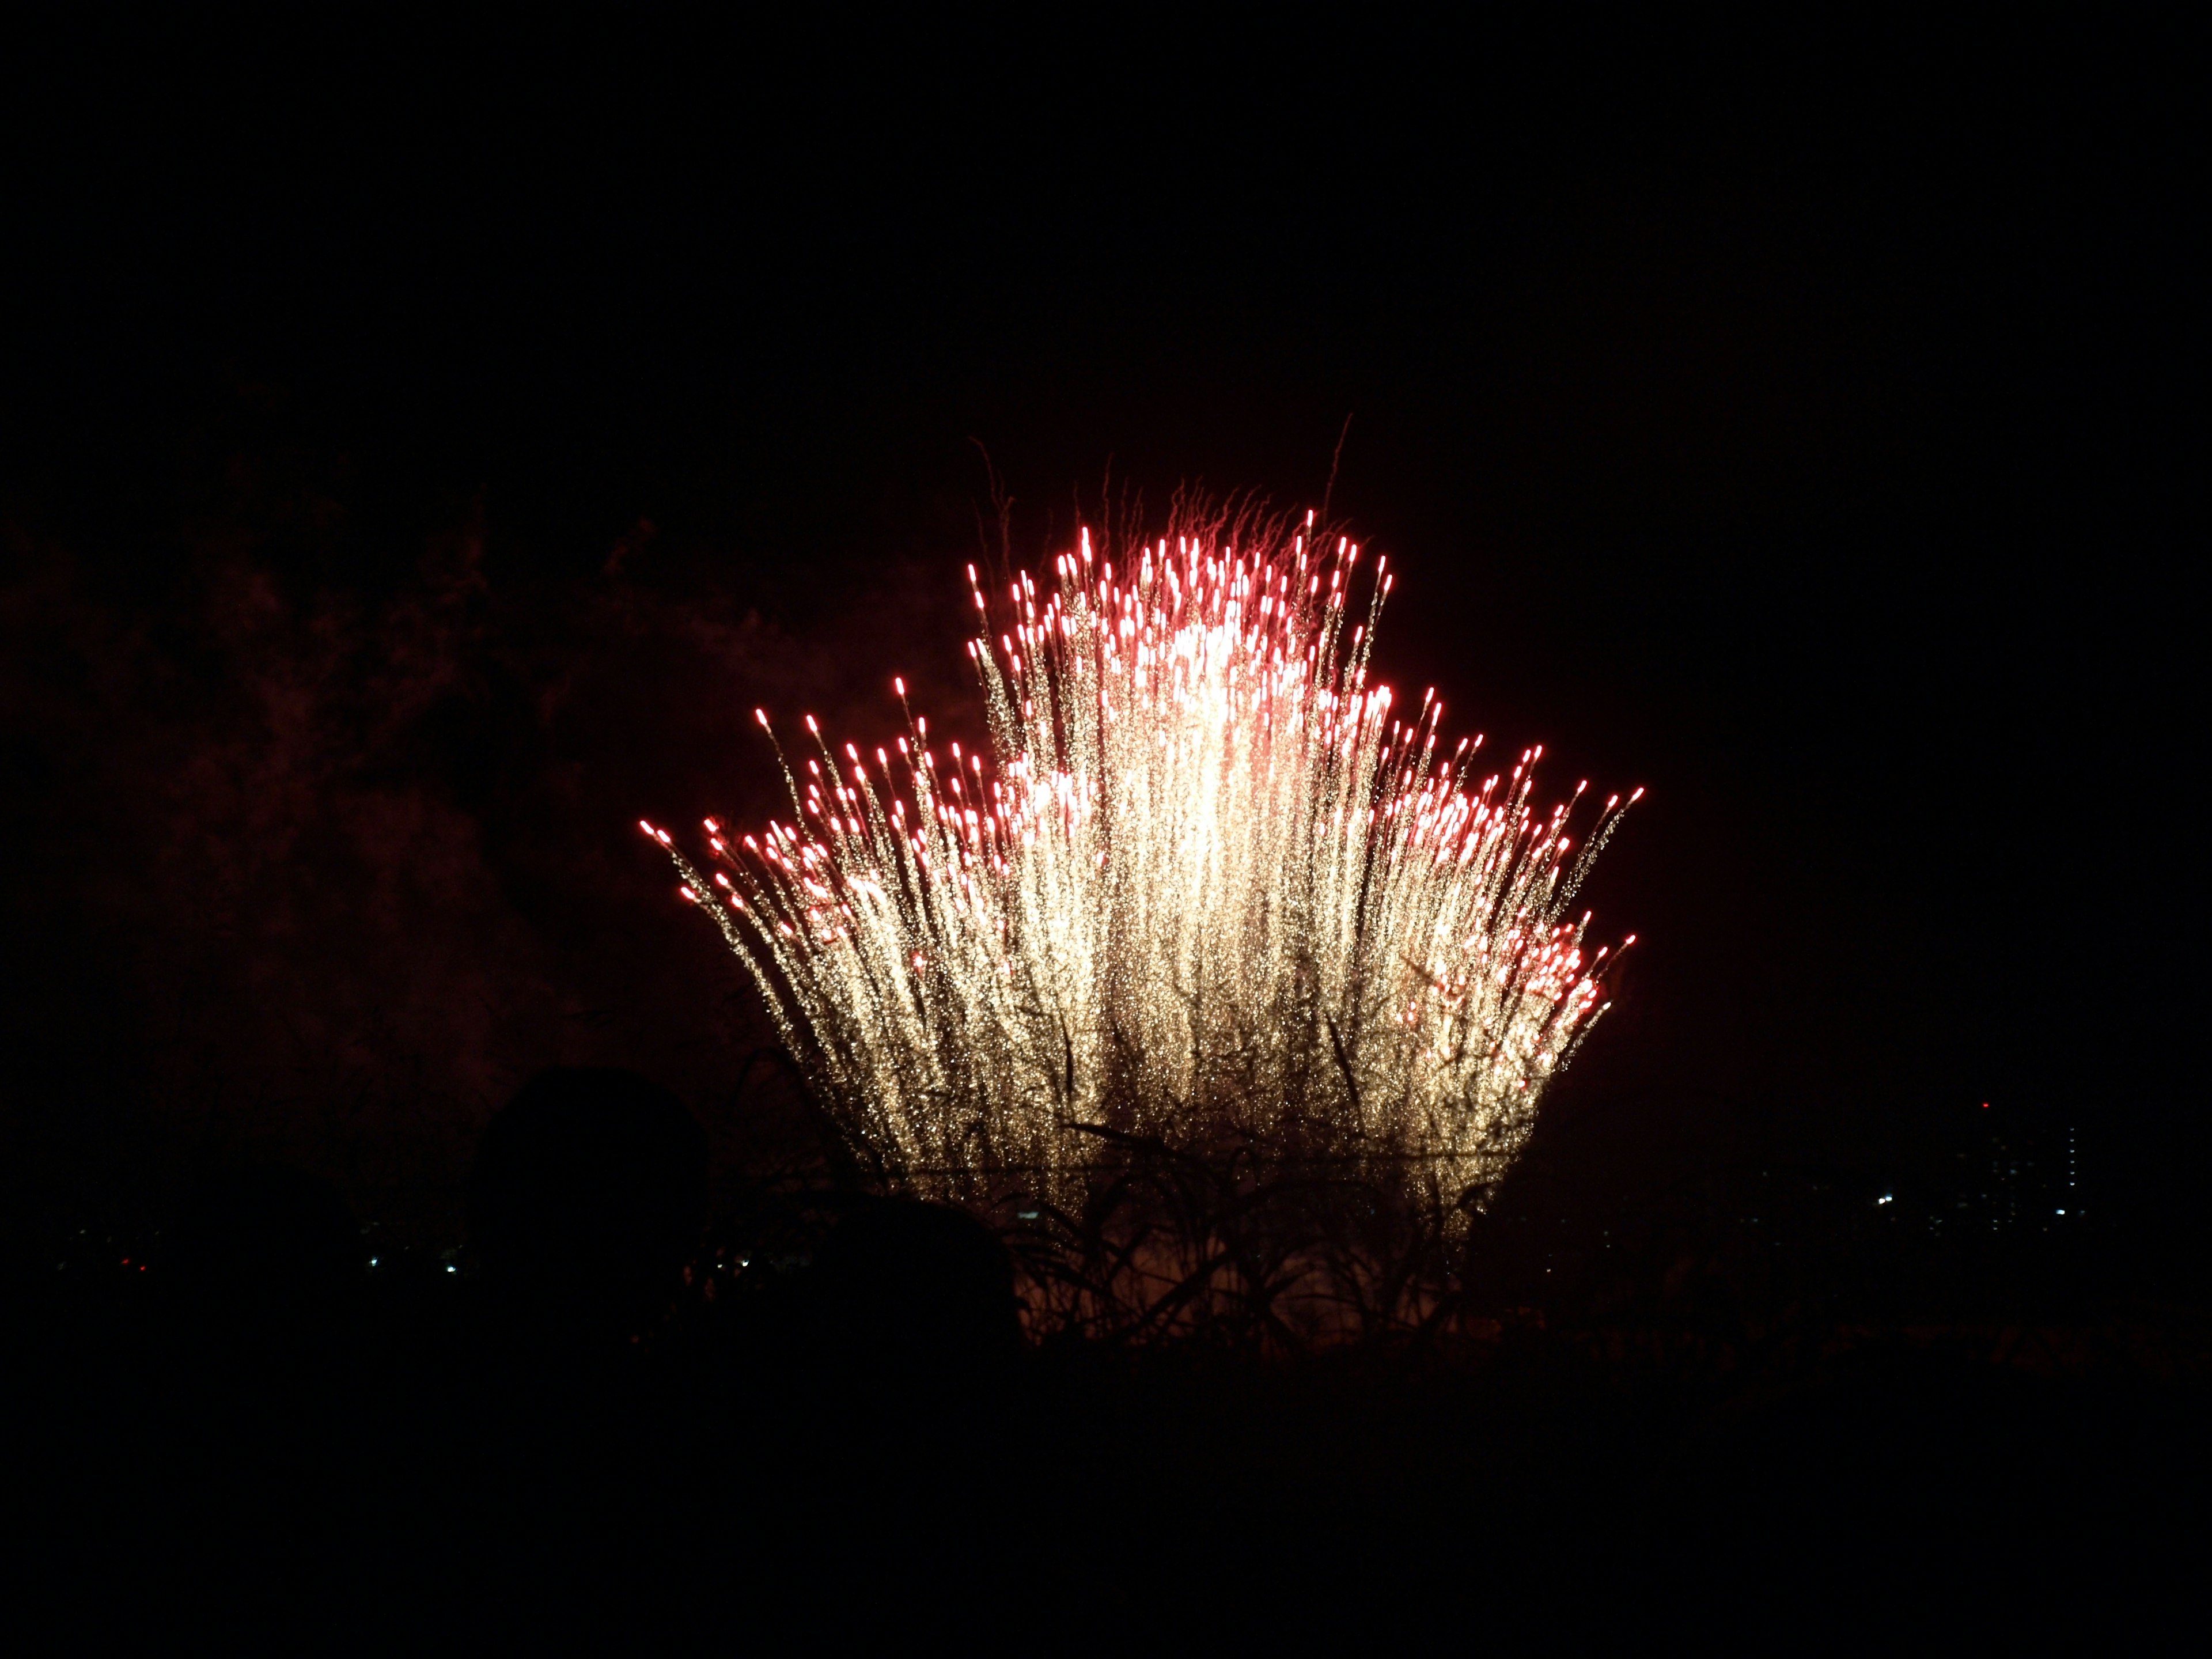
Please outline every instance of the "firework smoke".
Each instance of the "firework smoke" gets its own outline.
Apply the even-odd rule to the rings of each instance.
[[[981,632],[969,645],[989,704],[991,755],[935,745],[921,718],[890,747],[834,750],[807,717],[814,754],[786,767],[794,815],[741,836],[708,819],[711,877],[647,823],[761,988],[789,1046],[839,1126],[896,1183],[957,1199],[1072,1191],[1102,1148],[1101,1130],[1201,1151],[1228,1138],[1284,1156],[1390,1164],[1410,1189],[1443,1204],[1496,1182],[1527,1136],[1543,1091],[1604,1008],[1605,949],[1588,957],[1571,902],[1625,803],[1609,799],[1579,847],[1568,833],[1576,796],[1544,813],[1531,805],[1534,749],[1503,774],[1477,779],[1478,737],[1444,750],[1434,696],[1407,717],[1368,675],[1376,622],[1392,580],[1376,561],[1364,617],[1346,635],[1359,547],[1314,547],[1311,514],[1302,525],[1249,514],[1182,520],[1152,544],[1095,550],[1086,530],[1043,588],[1026,573],[988,596],[969,567]]]

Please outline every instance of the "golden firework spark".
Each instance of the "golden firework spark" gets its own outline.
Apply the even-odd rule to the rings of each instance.
[[[1584,789],[1545,812],[1532,805],[1534,748],[1504,773],[1478,778],[1479,736],[1445,750],[1433,693],[1408,717],[1368,674],[1376,623],[1393,579],[1376,560],[1364,617],[1344,636],[1361,550],[1346,538],[1316,549],[1312,525],[1244,517],[1183,520],[1164,537],[1106,557],[1085,531],[1044,587],[1025,573],[988,597],[969,568],[981,630],[969,646],[989,706],[991,755],[935,746],[921,718],[890,747],[832,749],[807,716],[813,755],[785,768],[793,816],[740,836],[708,819],[709,877],[661,830],[645,824],[752,975],[823,1103],[893,1180],[948,1197],[988,1198],[1012,1188],[1070,1193],[1110,1129],[1198,1150],[1230,1136],[1281,1154],[1394,1162],[1413,1188],[1443,1201],[1497,1180],[1528,1135],[1541,1095],[1604,1008],[1605,948],[1587,956],[1574,894],[1627,803],[1609,798],[1578,847],[1568,830]]]

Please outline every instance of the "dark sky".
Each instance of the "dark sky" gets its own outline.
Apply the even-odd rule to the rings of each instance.
[[[980,442],[1013,497],[1016,547],[1041,560],[1110,478],[1158,507],[1180,482],[1314,504],[1350,416],[1332,504],[1403,574],[1382,635],[1383,669],[1504,744],[1545,741],[1554,781],[1651,787],[1594,889],[1602,925],[1646,952],[1547,1132],[1698,1159],[1790,1154],[1873,1170],[1995,1098],[2024,1126],[2082,1125],[2118,1201],[2170,1213],[2187,1199],[2202,1086],[2176,1056],[2189,1038],[2197,748],[2179,730],[2193,626],[2183,561],[2202,545],[2199,287],[2176,45],[1994,15],[1977,26],[1395,30],[1252,9],[1214,27],[1106,8],[1030,29],[821,15],[807,32],[700,15],[641,33],[467,33],[367,8],[295,35],[93,27],[9,54],[0,507],[4,514],[12,1146],[40,1171],[216,1135],[268,1142],[374,1192],[446,1178],[490,1105],[547,1059],[614,1058],[667,1079],[741,1141],[744,999],[629,825],[766,805],[750,707],[812,708],[858,736],[889,723],[880,683],[902,670],[951,719],[962,706],[959,576],[990,500]]]

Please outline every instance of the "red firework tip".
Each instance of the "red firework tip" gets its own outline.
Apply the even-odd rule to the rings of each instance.
[[[810,714],[805,717],[805,723],[810,732],[818,736],[818,726],[814,717]]]
[[[639,823],[639,827],[642,832],[649,836],[657,838],[657,833],[653,826],[647,821],[641,819]]]
[[[902,678],[896,676],[893,682],[896,695],[902,698],[906,696],[906,690]]]
[[[707,831],[711,835],[719,834],[720,827],[717,822],[710,817],[702,820],[703,825]]]
[[[680,886],[678,890],[679,896],[687,902],[695,903],[698,902],[697,896],[689,886]]]
[[[755,713],[757,720],[765,730],[770,724],[763,708],[757,708]]]

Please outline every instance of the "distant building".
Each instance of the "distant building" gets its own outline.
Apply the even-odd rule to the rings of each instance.
[[[2078,1136],[2075,1127],[2040,1131],[1984,1107],[1968,1143],[1953,1152],[1925,1218],[1931,1232],[1957,1237],[2064,1231],[2086,1218],[2080,1183]]]

